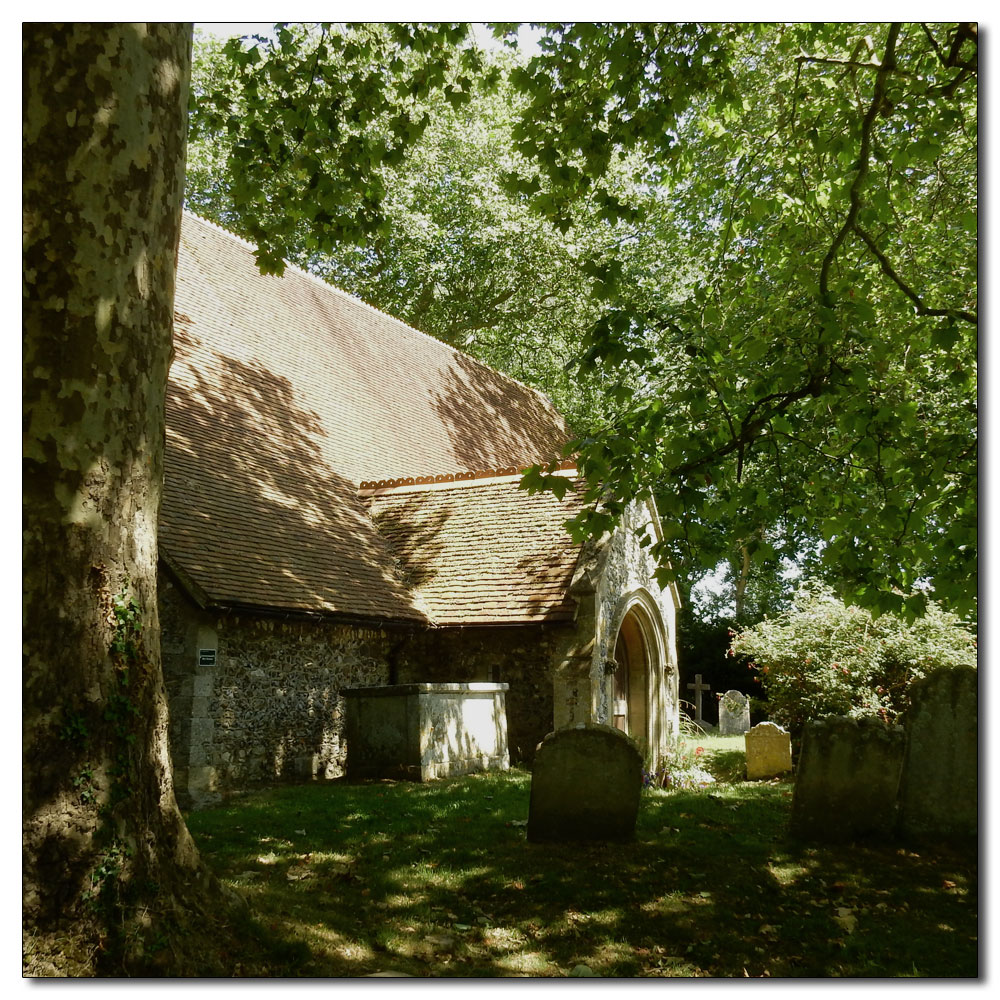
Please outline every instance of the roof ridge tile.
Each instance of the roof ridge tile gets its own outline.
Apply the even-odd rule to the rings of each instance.
[[[377,480],[363,481],[359,484],[359,495],[364,496],[393,490],[402,491],[410,487],[450,486],[483,481],[488,479],[507,480],[523,476],[532,466],[511,466],[502,468],[439,474],[431,474],[424,476],[410,476]],[[550,473],[555,475],[566,472],[577,473],[577,464],[575,459],[568,459],[558,464],[554,469],[549,465]]]

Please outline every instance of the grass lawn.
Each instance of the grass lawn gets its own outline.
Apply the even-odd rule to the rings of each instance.
[[[793,785],[787,780],[744,782],[742,737],[698,737],[699,759],[720,780],[704,791],[644,791],[635,842],[622,845],[533,845],[525,840],[531,774],[520,770],[421,784],[384,782],[350,785],[342,781],[264,789],[188,816],[189,827],[208,862],[224,882],[247,897],[255,916],[256,957],[233,956],[235,974],[341,977],[391,970],[424,977],[567,976],[578,964],[606,977],[976,977],[978,969],[976,857],[945,849],[881,844],[835,847],[795,843],[785,835]]]

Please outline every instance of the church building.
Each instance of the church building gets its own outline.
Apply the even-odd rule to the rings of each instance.
[[[570,483],[564,497],[518,489],[524,468],[560,460],[570,433],[545,396],[290,265],[281,278],[259,274],[251,245],[190,214],[185,214],[179,251],[174,330],[175,352],[167,387],[165,477],[160,526],[160,620],[176,791],[182,805],[198,804],[261,780],[338,777],[345,767],[344,689],[416,682],[504,682],[510,757],[527,765],[547,732],[588,721],[616,725],[634,737],[652,762],[677,728],[676,590],[657,585],[646,539],[657,539],[661,528],[652,504],[633,504],[620,527],[596,543],[575,544],[563,526],[584,504],[572,462],[563,460],[558,473]]]

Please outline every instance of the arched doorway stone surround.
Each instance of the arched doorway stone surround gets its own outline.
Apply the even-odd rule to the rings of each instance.
[[[613,725],[613,678],[616,648],[623,624],[634,640],[639,634],[648,665],[644,672],[645,715],[636,734],[651,763],[658,766],[660,754],[679,726],[679,681],[676,654],[676,612],[680,601],[674,585],[661,586],[656,579],[657,566],[650,552],[651,544],[663,536],[655,510],[650,503],[633,503],[618,530],[587,546],[579,562],[571,591],[579,605],[572,638],[556,662],[553,681],[555,729],[591,722]]]
[[[616,680],[620,695],[624,695],[625,719],[624,731],[639,743],[644,752],[657,753],[676,730],[672,720],[675,706],[678,680],[670,631],[664,622],[660,607],[647,589],[637,589],[622,596],[611,632],[615,637],[613,662],[620,672],[606,672],[609,688],[609,723],[621,727],[615,717],[615,696]]]

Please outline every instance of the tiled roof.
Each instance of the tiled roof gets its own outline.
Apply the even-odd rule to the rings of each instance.
[[[567,594],[580,551],[562,525],[582,507],[582,490],[574,483],[560,502],[551,492],[528,494],[518,489],[519,476],[428,485],[421,484],[378,490],[370,499],[372,516],[379,530],[399,558],[402,575],[430,620],[440,626],[565,620],[573,617],[574,604]]]
[[[166,411],[167,435],[160,543],[166,556],[212,604],[248,605],[420,622],[426,618],[397,574],[395,559],[357,494],[361,480],[465,474],[481,469],[518,468],[557,457],[567,434],[563,421],[543,396],[291,266],[281,278],[260,276],[249,245],[207,222],[185,213],[179,251],[175,327],[175,358],[169,378]]]

